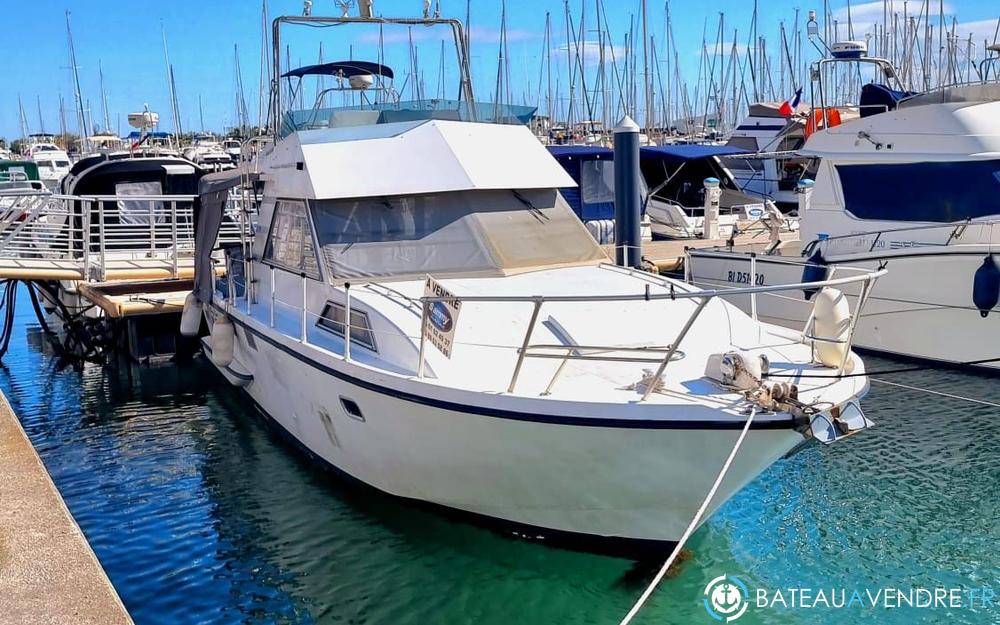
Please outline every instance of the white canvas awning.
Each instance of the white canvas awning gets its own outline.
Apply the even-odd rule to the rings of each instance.
[[[275,174],[277,196],[313,199],[338,199],[436,193],[454,191],[515,189],[547,189],[576,186],[574,182],[551,156],[527,127],[437,120],[303,131],[294,133],[276,145],[268,164]]]

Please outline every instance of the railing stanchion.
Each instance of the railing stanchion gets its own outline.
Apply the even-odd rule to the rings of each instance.
[[[176,201],[171,201],[171,213],[170,217],[171,221],[171,238],[172,272],[172,277],[177,280],[178,276],[178,244],[177,221],[177,208]]]
[[[426,327],[429,316],[430,301],[424,300],[422,303],[422,309],[420,329],[420,339],[418,361],[418,367],[417,372],[418,378],[423,378],[425,373],[425,361],[426,339]]]
[[[538,317],[541,306],[544,300],[540,297],[537,297],[534,302],[534,306],[530,320],[524,336],[523,342],[507,392],[511,393],[513,392],[521,370],[535,325]]]
[[[82,229],[80,235],[81,248],[83,256],[83,280],[90,280],[90,266],[91,262],[89,244],[90,240],[91,222],[91,212],[88,207],[83,212]],[[74,238],[74,233],[73,220],[68,218],[67,223],[68,232],[67,236],[69,244],[68,255],[71,260],[73,256]],[[63,200],[64,205],[69,205],[69,201]],[[72,211],[68,210],[67,213],[72,215]]]
[[[149,200],[149,218],[150,240],[150,258],[155,257],[156,253],[156,247],[155,243],[156,239],[156,228],[155,205],[155,200]],[[119,219],[121,212],[119,209]]]
[[[570,347],[567,351],[565,358],[563,358],[545,390],[543,391],[542,395],[545,396],[551,395],[552,390],[557,380],[561,374],[569,360],[576,350]]]
[[[756,283],[756,264],[757,260],[755,252],[750,252],[750,282],[751,286],[758,286]],[[751,316],[754,321],[758,321],[757,308],[757,297],[756,293],[751,293],[750,297],[751,309]]]
[[[697,307],[690,316],[674,341],[670,346],[663,360],[659,365],[657,370],[649,382],[647,387],[642,397],[642,401],[645,401],[652,393],[656,386],[657,382],[678,349],[680,344],[695,322],[711,299],[711,297],[704,297],[700,301]]]
[[[225,265],[227,285],[227,302],[231,310],[235,303],[235,297],[234,278],[231,269],[232,264],[230,255],[226,252],[225,257]]]
[[[307,343],[307,283],[308,281],[305,273],[301,273],[301,278],[302,290],[301,297],[301,334],[300,338],[302,343]]]
[[[846,339],[845,351],[838,372],[838,376],[842,376],[845,372],[846,367],[850,356],[857,324],[861,316],[861,313],[870,293],[872,282],[872,278],[869,276],[864,279],[861,291],[857,301],[856,309],[851,316],[851,318]]]
[[[274,328],[275,318],[275,269],[273,265],[270,268],[270,296],[269,319],[269,327]]]
[[[98,200],[99,224],[99,255],[100,263],[99,272],[101,281],[106,280],[107,273],[106,252],[105,229],[104,202]],[[86,209],[89,213],[92,209],[90,201],[86,201]]]
[[[345,305],[344,310],[345,314],[344,323],[344,350],[343,354],[346,361],[350,361],[351,357],[351,339],[352,325],[351,306],[350,283],[344,283],[345,295]]]

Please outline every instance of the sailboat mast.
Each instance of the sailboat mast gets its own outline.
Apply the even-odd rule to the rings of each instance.
[[[103,73],[102,63],[99,60],[99,76],[102,99],[104,130],[106,132],[110,130],[111,126],[108,102]]]
[[[66,19],[67,35],[69,49],[71,70],[73,78],[74,93],[77,111],[78,128],[81,135],[82,148],[85,152],[89,152],[90,148],[89,139],[90,133],[87,125],[81,87],[80,82],[70,22],[70,12],[66,11],[65,15]]]
[[[652,126],[653,100],[653,92],[650,71],[648,21],[647,0],[642,0],[641,8],[642,30],[643,43],[642,47],[643,57],[643,73],[645,105],[645,113],[644,118],[647,137],[650,136]]]
[[[269,55],[270,50],[268,30],[268,21],[267,0],[262,0],[261,27],[261,44],[260,75],[258,97],[258,132],[262,135],[266,132],[265,128],[269,120],[265,119],[266,114],[265,99],[265,93],[270,93],[271,71],[271,61]],[[280,113],[274,110],[275,121]],[[275,62],[280,52],[275,52]],[[277,132],[277,121],[275,122],[275,132]]]
[[[167,40],[165,29],[161,20],[161,31],[168,86],[174,130],[179,142],[180,135],[183,134],[176,94],[173,75],[173,69],[169,59]]]
[[[237,122],[239,129],[239,136],[246,139],[249,135],[249,114],[245,98],[245,94],[239,57],[238,46],[234,44],[235,83],[236,111]]]
[[[39,128],[41,133],[46,133],[42,112],[40,101],[40,97],[36,94],[36,102],[37,112],[39,124]]]
[[[22,137],[22,141],[27,141],[28,135],[30,134],[24,109],[22,100],[20,95],[18,95],[18,101],[19,117],[21,129]]]
[[[59,109],[60,127],[60,134],[63,138],[67,135],[68,129],[65,112],[65,105],[64,98],[60,92],[59,99],[60,105]]]
[[[573,74],[574,70],[573,65],[571,45],[572,37],[571,32],[570,17],[569,0],[565,0],[566,45],[567,59],[567,71],[569,82],[569,88],[568,92],[569,98],[567,107],[566,124],[567,132],[572,133],[572,119],[574,99],[575,95],[574,90],[574,78]]]

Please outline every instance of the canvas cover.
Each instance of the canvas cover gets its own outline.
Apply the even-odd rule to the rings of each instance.
[[[211,256],[218,236],[230,190],[241,183],[241,175],[238,169],[204,175],[199,182],[199,199],[196,205],[195,269],[193,292],[197,301],[204,303],[210,302],[215,278]]]

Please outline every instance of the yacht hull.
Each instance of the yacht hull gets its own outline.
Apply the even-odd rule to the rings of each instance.
[[[738,421],[700,425],[690,422],[633,423],[582,425],[587,417],[532,414],[515,415],[478,406],[466,407],[416,395],[426,383],[408,379],[406,392],[380,385],[381,376],[336,358],[321,358],[318,351],[278,333],[272,335],[236,315],[235,362],[222,370],[231,383],[242,385],[262,411],[310,455],[352,479],[394,496],[442,507],[512,531],[519,536],[592,551],[623,553],[636,557],[665,550],[678,541],[710,487],[744,425]],[[804,443],[805,438],[786,421],[753,428],[704,518],[777,459]],[[231,375],[234,368],[244,372],[238,380]]]
[[[981,251],[935,253],[928,250],[906,253],[852,258],[830,259],[829,264],[853,269],[874,270],[884,261],[889,272],[878,280],[858,324],[854,347],[906,357],[994,370],[1000,368],[1000,361],[984,363],[979,361],[1000,358],[1000,308],[983,318],[972,303],[973,278],[986,253]],[[804,258],[757,256],[753,278],[749,254],[692,249],[689,256],[689,276],[701,288],[748,286],[751,280],[757,285],[789,284],[802,281]],[[805,326],[813,304],[800,292],[757,296],[757,312],[762,321],[800,330]],[[860,285],[849,285],[844,288],[852,310],[856,310]],[[736,296],[728,300],[745,311],[750,311],[750,296]]]

